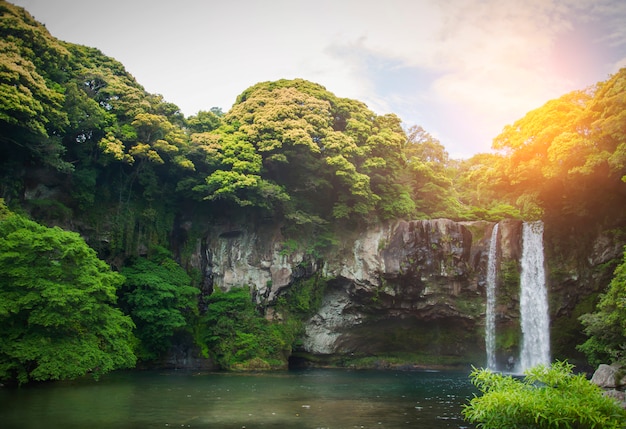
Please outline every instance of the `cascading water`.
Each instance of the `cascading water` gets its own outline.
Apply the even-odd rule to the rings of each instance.
[[[485,335],[487,358],[487,368],[495,371],[497,368],[495,350],[495,316],[496,296],[497,258],[497,250],[498,224],[495,224],[492,231],[489,248],[487,269],[486,286],[487,303],[486,308],[486,318]]]
[[[521,267],[520,304],[522,335],[522,344],[518,369],[521,372],[538,364],[550,365],[551,360],[550,351],[549,316],[547,294],[545,282],[543,238],[543,223],[539,222],[523,223],[523,243]]]

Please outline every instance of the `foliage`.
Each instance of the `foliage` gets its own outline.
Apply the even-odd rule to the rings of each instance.
[[[470,377],[483,396],[473,398],[463,411],[465,419],[485,429],[514,429],[563,428],[572,429],[595,428],[622,428],[626,418],[626,413],[614,399],[604,396],[600,388],[587,380],[583,374],[573,375],[573,366],[565,362],[556,362],[550,368],[542,365],[527,370],[523,379],[516,378],[482,369],[474,369]]]
[[[54,224],[67,224],[78,217],[92,225],[114,225],[111,254],[123,253],[122,258],[137,251],[136,239],[145,232],[152,238],[158,236],[156,244],[168,244],[162,238],[168,234],[154,234],[156,219],[171,220],[170,206],[176,203],[175,186],[186,172],[195,170],[190,156],[184,118],[177,106],[163,100],[161,96],[148,94],[118,62],[104,55],[97,49],[61,42],[53,37],[23,9],[1,1],[0,8],[0,98],[0,166],[3,197],[12,198],[22,196],[29,176],[33,170],[38,170],[46,187],[64,189],[56,199],[70,210],[71,218],[60,211],[31,210],[39,218]],[[219,109],[207,113],[219,120]],[[143,216],[152,209],[155,216]]]
[[[288,315],[303,320],[313,315],[321,306],[322,300],[327,287],[327,280],[319,276],[313,276],[306,279],[301,279],[295,282],[278,298],[278,302],[276,306],[279,311],[284,312]]]
[[[292,339],[293,344],[304,332],[304,325],[305,321],[316,313],[321,307],[323,299],[328,287],[328,279],[318,274],[307,278],[302,278],[297,280],[287,288],[281,292],[275,303],[275,309],[280,314],[283,321],[284,328],[288,330],[288,334]]]
[[[4,208],[0,224],[0,380],[17,379],[21,384],[31,380],[54,380],[78,377],[92,371],[95,377],[115,369],[134,366],[135,357],[131,348],[133,322],[116,308],[116,288],[122,284],[123,277],[113,271],[89,248],[78,234],[40,225],[19,215],[9,213]]]
[[[595,214],[601,213],[605,216],[620,217],[617,207],[624,207],[623,178],[626,174],[626,135],[624,128],[624,113],[626,106],[626,69],[622,69],[605,82],[585,91],[574,91],[557,99],[548,101],[545,105],[526,114],[523,118],[505,127],[503,132],[494,139],[493,147],[501,153],[494,155],[482,154],[466,166],[461,179],[471,191],[463,194],[482,199],[481,206],[488,206],[493,201],[505,202],[517,208],[525,219],[535,219],[540,217],[560,223],[564,215],[585,222],[596,218]]]
[[[608,362],[619,362],[626,365],[626,247],[622,262],[614,271],[614,276],[605,294],[601,296],[595,312],[583,315],[580,319],[584,327],[585,333],[589,338],[578,348],[586,354],[590,362],[595,365]]]
[[[24,10],[3,1],[0,4],[0,141],[4,147],[22,154],[24,149],[43,163],[65,171],[70,171],[73,166],[62,159],[64,148],[57,136],[69,124],[67,115],[63,110],[63,84],[64,77],[61,71],[67,64],[68,52],[59,42],[49,36],[46,29],[38,23]]]
[[[192,133],[203,133],[212,131],[220,127],[222,121],[221,120],[223,113],[220,109],[215,107],[207,111],[200,111],[195,115],[187,118],[186,123],[188,130]]]
[[[276,201],[285,201],[289,198],[280,187],[261,177],[262,160],[261,156],[257,154],[253,146],[245,139],[241,133],[226,134],[217,140],[218,145],[213,148],[207,146],[204,150],[210,157],[211,163],[218,162],[223,169],[217,169],[207,176],[204,184],[199,184],[192,188],[194,192],[203,194],[205,200],[217,200],[222,199],[229,200],[242,207],[253,206],[271,209]]]
[[[485,153],[476,155],[469,159],[458,163],[454,180],[461,202],[464,206],[469,207],[467,216],[471,218],[498,221],[508,218],[521,219],[522,215],[513,196],[507,188],[502,166],[506,159],[503,155]]]
[[[262,360],[270,367],[284,367],[290,353],[295,334],[290,323],[270,323],[260,314],[252,302],[248,288],[234,288],[227,292],[215,291],[208,299],[208,310],[200,319],[198,324],[199,330],[196,334],[196,340],[206,352],[207,356],[211,357],[224,369],[231,370],[252,365],[258,369],[264,367],[257,361]]]
[[[22,9],[0,0],[0,196],[28,211],[32,217],[50,224],[79,226],[89,232],[90,244],[128,275],[123,303],[136,320],[144,359],[161,353],[173,331],[180,329],[192,296],[181,270],[171,259],[138,258],[139,250],[172,245],[189,249],[202,231],[197,226],[174,235],[173,228],[202,213],[203,220],[237,220],[280,223],[287,238],[285,253],[296,247],[312,259],[319,259],[337,240],[329,231],[390,219],[447,217],[461,220],[484,219],[494,221],[510,218],[534,219],[540,217],[565,231],[593,222],[624,224],[626,161],[626,68],[588,90],[576,91],[546,103],[505,128],[492,145],[497,153],[479,154],[466,161],[452,161],[441,143],[419,126],[404,129],[397,115],[376,115],[361,102],[336,96],[317,84],[300,79],[258,83],[242,92],[229,113],[215,107],[185,119],[178,107],[147,91],[119,63],[96,49],[59,41]],[[283,359],[302,315],[315,309],[323,286],[301,282],[279,299],[293,317],[282,324],[267,324],[252,305],[243,312],[249,315],[225,327],[217,318],[240,298],[214,294],[211,330],[225,333],[224,342],[195,324],[205,316],[194,316],[193,327],[227,368],[240,364],[258,350],[262,359]],[[595,357],[620,356],[619,324],[605,313],[619,308],[617,298],[597,313],[587,316],[590,339],[585,347]],[[503,267],[504,291],[514,286],[516,273]],[[606,332],[598,331],[606,319],[615,322]],[[176,298],[168,296],[174,286],[182,295]],[[161,319],[154,316],[162,309],[167,316]],[[43,188],[43,195],[26,192]]]
[[[222,125],[213,131],[192,134],[193,151],[204,153],[205,157],[198,168],[208,173],[204,182],[191,187],[196,194],[211,201],[225,199],[238,205],[277,211],[288,221],[305,224],[319,224],[332,219],[361,218],[376,213],[389,217],[408,214],[412,206],[405,197],[404,204],[396,207],[384,205],[407,193],[396,180],[403,163],[401,148],[405,138],[398,119],[395,115],[376,116],[361,103],[353,100],[338,98],[321,86],[300,79],[260,83],[243,92],[231,110],[223,116]]]
[[[193,310],[196,306],[196,298],[198,294],[198,289],[190,285],[191,280],[185,271],[174,261],[170,258],[166,250],[157,248],[149,258],[137,257],[120,272],[127,278],[120,292],[120,305],[132,318],[136,326],[136,335],[140,341],[138,357],[145,360],[155,359],[170,347],[172,337],[177,329],[185,328],[188,322],[184,314]]]
[[[407,167],[404,180],[408,182],[412,191],[411,197],[415,204],[417,218],[435,218],[440,217],[456,219],[460,217],[463,210],[460,204],[453,185],[453,169],[450,165],[448,153],[440,142],[419,126],[413,126],[408,131],[408,137],[403,150],[407,160]]]

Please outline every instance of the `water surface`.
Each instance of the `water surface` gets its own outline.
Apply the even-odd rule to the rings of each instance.
[[[127,429],[154,428],[218,428],[222,429],[261,428],[301,429],[342,428],[471,428],[461,417],[461,408],[475,391],[469,381],[467,373],[444,372],[370,371],[325,370],[316,369],[253,374],[172,372],[124,372],[107,375],[98,382],[89,380],[0,389],[0,427],[5,428],[90,429],[113,428]]]

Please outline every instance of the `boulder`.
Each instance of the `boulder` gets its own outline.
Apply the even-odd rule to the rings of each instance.
[[[624,369],[618,364],[606,365],[608,364],[601,364],[594,373],[592,377],[591,382],[604,389],[613,389],[618,388],[626,383],[626,377],[624,377]]]
[[[614,399],[619,402],[622,408],[626,409],[626,392],[623,391],[626,386],[626,368],[616,363],[611,365],[601,364],[594,373],[592,377],[591,382],[597,385],[604,390],[605,395]]]

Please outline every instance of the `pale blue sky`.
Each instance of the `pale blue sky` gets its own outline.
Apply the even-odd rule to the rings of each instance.
[[[303,78],[323,85],[338,96],[359,99],[377,113],[397,113],[406,126],[421,125],[443,143],[452,157],[463,158],[490,150],[492,139],[506,126],[547,101],[573,90],[586,88],[626,66],[626,1],[620,0],[332,0],[182,0],[167,2],[140,0],[12,0],[16,4],[24,7],[58,39],[95,47],[122,62],[145,88],[178,105],[187,116],[217,105],[227,112],[238,94],[256,82],[286,78]]]

